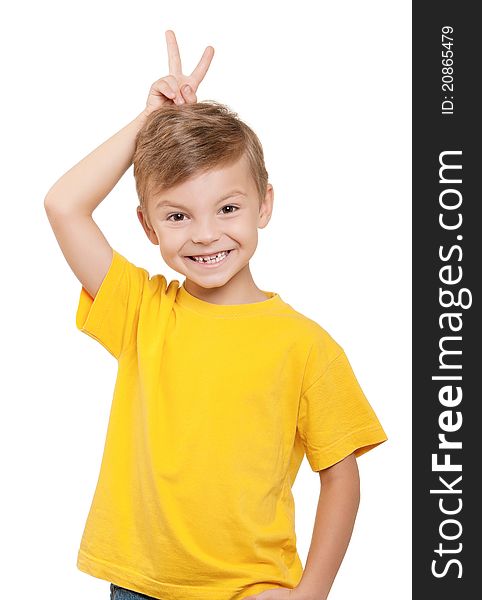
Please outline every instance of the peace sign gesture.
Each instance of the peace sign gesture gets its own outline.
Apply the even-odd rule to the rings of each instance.
[[[164,105],[171,104],[197,103],[196,92],[208,69],[214,54],[214,48],[211,46],[207,46],[198,64],[190,75],[183,75],[179,50],[175,35],[172,30],[165,31],[168,52],[169,74],[153,83],[150,89],[144,114],[147,115]]]

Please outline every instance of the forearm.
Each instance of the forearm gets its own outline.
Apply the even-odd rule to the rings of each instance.
[[[146,116],[143,111],[132,121],[85,157],[62,176],[55,183],[49,190],[45,199],[45,206],[63,212],[90,215],[114,187],[132,163],[135,147],[135,139],[139,130],[145,122]]]
[[[359,504],[359,480],[352,477],[323,481],[320,494],[316,515],[312,539],[303,575],[297,587],[304,599],[309,600],[326,600],[344,556],[350,540]]]

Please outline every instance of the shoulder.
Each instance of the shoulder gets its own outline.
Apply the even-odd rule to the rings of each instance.
[[[174,279],[169,282],[162,273],[152,271],[140,266],[135,262],[128,260],[125,256],[114,250],[114,260],[119,270],[123,270],[127,277],[126,278],[132,287],[136,287],[141,291],[144,298],[160,296],[166,296],[174,300],[178,287],[179,289],[180,281]]]
[[[296,320],[296,324],[299,335],[303,336],[310,348],[316,352],[320,352],[324,350],[331,356],[334,354],[338,355],[342,350],[342,348],[327,329],[318,322],[290,306],[290,314]]]
[[[343,347],[338,343],[331,333],[320,323],[296,310],[292,309],[292,315],[296,318],[298,335],[303,338],[305,351],[305,364],[303,382],[303,390],[307,389],[326,372],[331,363],[337,358],[344,353]]]

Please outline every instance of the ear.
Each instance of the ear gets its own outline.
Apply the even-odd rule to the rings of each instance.
[[[271,217],[272,212],[273,208],[274,196],[274,190],[272,185],[268,182],[266,193],[264,198],[260,205],[258,221],[258,228],[262,228],[266,227]]]
[[[136,208],[137,216],[149,240],[155,245],[160,245],[155,231],[153,230],[145,213],[146,209],[139,206]]]

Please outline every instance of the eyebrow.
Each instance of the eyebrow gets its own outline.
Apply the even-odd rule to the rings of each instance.
[[[189,210],[188,208],[183,206],[179,204],[175,204],[168,200],[161,200],[156,204],[155,209],[167,206],[173,208],[180,208],[184,210]],[[234,190],[219,198],[216,203],[218,203],[229,198],[237,195],[241,195],[246,196],[246,193],[239,190]]]

